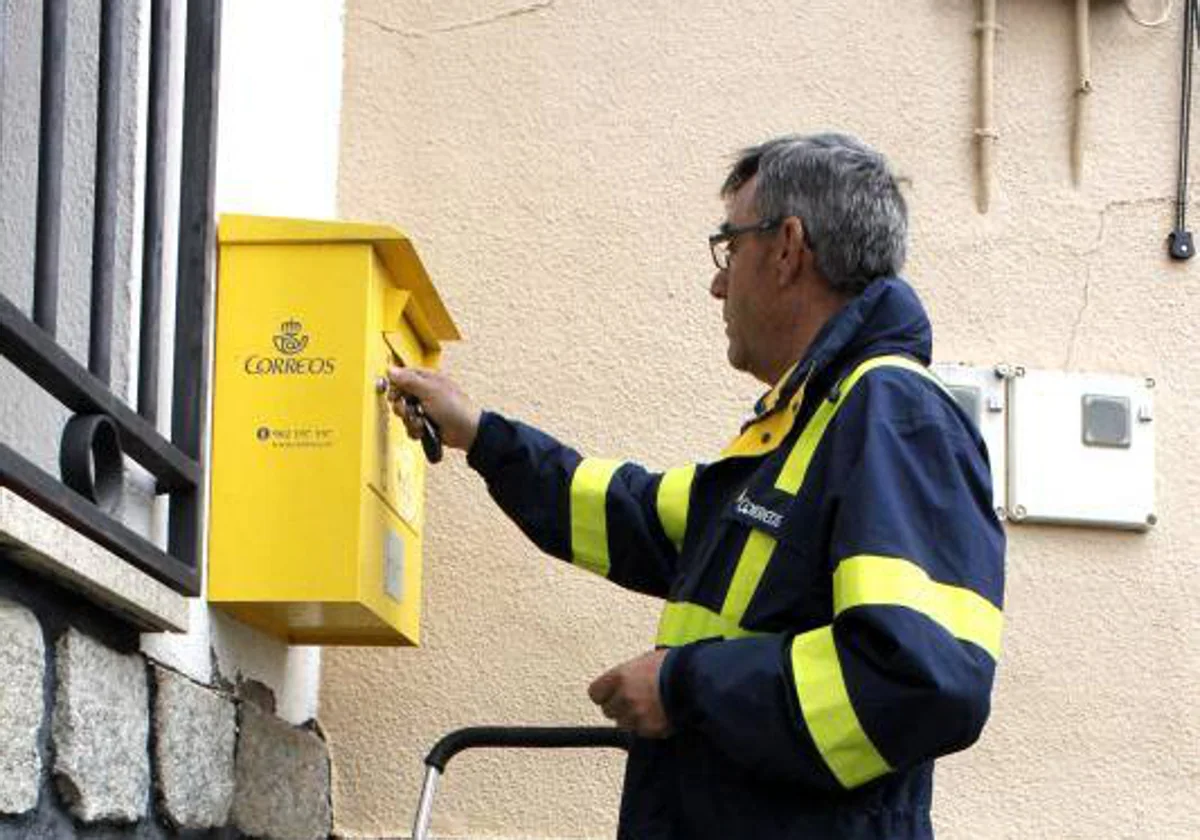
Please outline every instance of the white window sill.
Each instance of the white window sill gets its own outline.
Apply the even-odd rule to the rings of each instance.
[[[12,559],[42,575],[77,591],[103,608],[119,614],[143,631],[188,631],[188,608],[187,599],[139,570],[121,558],[54,518],[8,488],[0,487],[0,545]]]

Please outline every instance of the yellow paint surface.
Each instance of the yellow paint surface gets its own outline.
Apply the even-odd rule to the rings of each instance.
[[[431,365],[442,340],[458,337],[453,327],[438,322],[446,313],[424,273],[392,273],[403,261],[393,253],[408,241],[399,232],[382,226],[228,217],[222,220],[215,361],[212,499],[207,599],[251,624],[298,644],[417,644],[421,610],[421,540],[425,470],[419,443],[409,440],[376,385],[396,357],[411,367]]]

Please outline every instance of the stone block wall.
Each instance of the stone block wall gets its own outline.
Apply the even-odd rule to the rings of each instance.
[[[327,838],[332,828],[328,747],[315,726],[293,727],[273,715],[271,694],[260,686],[251,692],[218,678],[215,685],[200,685],[138,653],[137,633],[82,599],[11,566],[0,547],[0,763],[0,839],[77,837],[116,838]]]

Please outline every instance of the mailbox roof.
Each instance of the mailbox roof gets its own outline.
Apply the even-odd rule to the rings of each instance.
[[[233,214],[227,214],[220,217],[218,237],[221,244],[261,244],[354,242],[372,245],[401,287],[409,290],[438,342],[459,340],[461,336],[442,300],[429,277],[409,237],[399,229],[388,225],[356,222],[329,221]]]

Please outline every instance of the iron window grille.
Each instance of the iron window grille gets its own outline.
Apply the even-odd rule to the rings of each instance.
[[[118,190],[119,94],[125,0],[101,2],[96,125],[95,212],[93,229],[88,364],[84,367],[57,343],[60,235],[63,208],[64,118],[68,0],[44,0],[41,37],[41,76],[33,307],[29,315],[0,293],[0,354],[72,413],[60,441],[60,477],[54,477],[0,441],[0,483],[161,582],[186,596],[199,594],[204,474],[202,451],[208,382],[205,366],[210,283],[214,266],[214,187],[221,0],[188,0],[185,25],[182,141],[178,230],[170,233],[163,224],[167,175],[168,73],[173,23],[170,0],[150,0],[148,97],[141,300],[136,408],[112,392],[110,379]],[[153,475],[158,493],[170,496],[166,551],[113,517],[114,495],[121,493],[125,455]],[[164,242],[170,234],[178,237],[170,440],[157,431]]]

